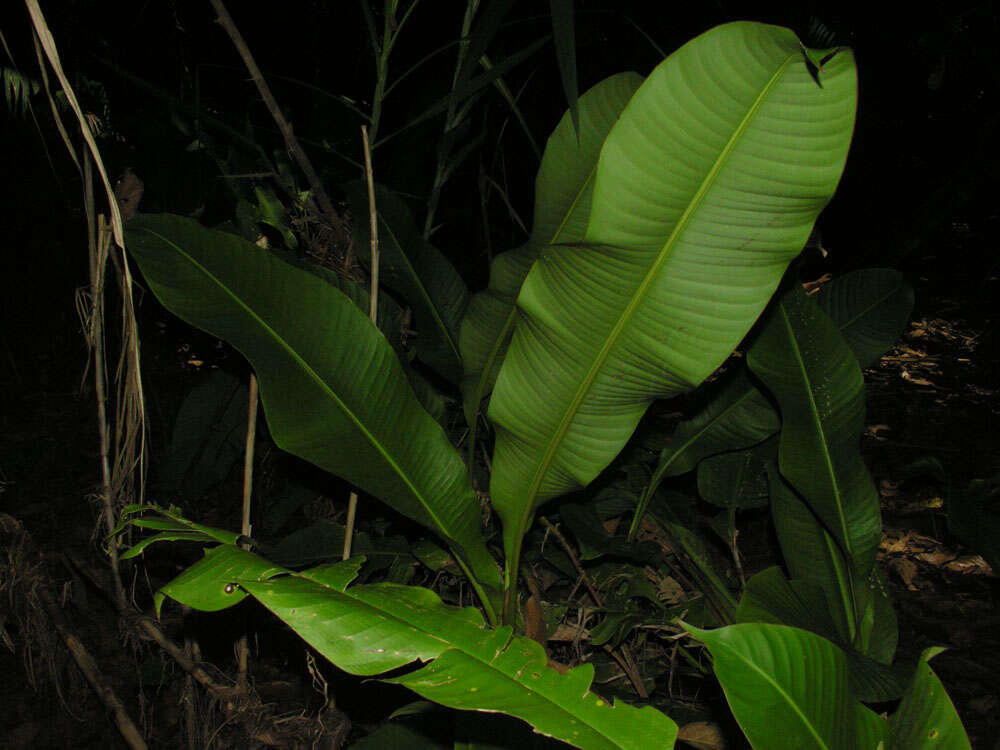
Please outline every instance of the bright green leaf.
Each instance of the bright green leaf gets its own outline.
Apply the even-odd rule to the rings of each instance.
[[[598,164],[585,244],[549,246],[535,263],[518,296],[519,321],[496,385],[488,414],[498,431],[490,493],[504,526],[509,581],[516,577],[519,543],[539,504],[590,482],[620,451],[650,403],[696,387],[726,359],[763,310],[791,260],[801,251],[815,220],[838,184],[853,129],[856,95],[855,67],[850,53],[839,54],[825,66],[818,84],[806,65],[798,39],[787,29],[742,22],[717,27],[687,44],[658,67],[634,95],[605,142]]]
[[[885,737],[886,723],[859,702],[850,689],[846,656],[835,645],[815,634],[795,628],[768,624],[739,624],[715,630],[700,630],[686,625],[691,634],[706,645],[713,658],[715,673],[722,685],[732,712],[754,748],[815,748],[819,750],[873,750]]]

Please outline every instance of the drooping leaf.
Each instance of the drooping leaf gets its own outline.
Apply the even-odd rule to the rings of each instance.
[[[605,142],[598,164],[585,244],[549,246],[535,263],[518,296],[519,321],[496,385],[488,414],[498,431],[490,494],[503,522],[509,581],[516,577],[518,544],[540,503],[590,482],[621,449],[651,402],[695,387],[724,361],[763,310],[791,260],[797,255],[840,178],[853,128],[856,93],[855,67],[849,51],[837,52],[814,80],[797,37],[787,29],[742,22],[720,26],[691,41],[659,66],[634,95]]]
[[[405,203],[391,191],[380,184],[374,187],[378,223],[380,284],[398,293],[414,310],[416,333],[414,343],[419,357],[451,382],[458,382],[461,371],[461,358],[458,339],[460,323],[468,302],[468,291],[461,277],[443,254],[423,237]],[[363,182],[357,181],[342,186],[351,206],[356,250],[361,261],[370,265],[370,224],[367,188]]]
[[[461,564],[469,570],[474,587],[495,585],[499,575],[481,537],[479,505],[461,460],[439,425],[420,406],[390,345],[352,301],[328,283],[235,236],[205,229],[189,219],[165,215],[143,215],[130,222],[129,247],[153,291],[167,308],[191,324],[228,341],[249,359],[258,377],[262,402],[272,436],[280,447],[342,477],[433,530],[452,545]]]
[[[897,270],[872,268],[853,271],[822,286],[813,298],[836,324],[856,357],[862,369],[872,367],[899,338],[905,329],[913,306],[913,290]]]
[[[108,537],[116,537],[129,526],[159,531],[163,533],[142,540],[123,554],[121,559],[128,559],[139,554],[150,544],[161,541],[191,541],[205,543],[235,544],[241,534],[199,524],[188,520],[174,507],[165,508],[155,505],[129,505],[122,510],[118,524]],[[154,516],[143,515],[154,512]]]
[[[679,424],[665,446],[652,476],[637,505],[629,535],[633,540],[651,499],[664,479],[691,471],[703,459],[714,454],[748,447],[761,442],[778,431],[781,419],[766,397],[753,385],[745,371],[745,367],[741,367],[719,387],[704,408],[693,417]]]
[[[203,558],[159,589],[154,596],[154,606],[159,617],[166,596],[187,606],[203,611],[219,611],[236,605],[248,595],[245,589],[235,585],[236,581],[255,579],[262,580],[287,572],[283,569],[259,557],[234,546],[223,544],[209,550]]]
[[[506,713],[529,722],[538,732],[587,749],[672,747],[677,725],[651,706],[638,709],[620,701],[611,706],[589,691],[594,667],[588,663],[562,674],[547,665],[547,655],[538,643],[513,634],[510,628],[487,629],[477,609],[448,607],[429,589],[391,584],[349,585],[356,575],[363,558],[275,578],[268,563],[236,547],[224,546],[217,549],[169,585],[169,596],[191,606],[205,602],[214,608],[222,592],[235,605],[239,597],[224,593],[230,589],[247,591],[338,667],[355,675],[372,676],[418,661],[431,662],[417,670],[386,680],[407,686],[427,699],[452,708]],[[241,569],[249,573],[245,578],[236,575]]]
[[[922,654],[910,687],[895,713],[890,717],[887,750],[930,750],[934,748],[946,748],[956,750],[971,749],[971,744],[958,715],[940,680],[927,662],[944,649],[928,648]]]
[[[819,750],[840,750],[844,748],[876,748],[886,737],[887,724],[876,714],[858,702],[849,685],[847,658],[838,647],[817,635],[797,628],[768,624],[740,624],[714,630],[699,630],[690,626],[685,628],[706,646],[712,655],[714,670],[724,690],[732,712],[752,745],[757,748],[815,748]]]
[[[535,208],[531,239],[525,246],[499,255],[493,261],[488,289],[473,296],[461,328],[460,343],[465,369],[462,386],[467,422],[473,426],[482,401],[491,391],[504,356],[516,317],[515,302],[523,281],[543,246],[554,242],[577,241],[583,237],[590,207],[593,174],[601,147],[609,131],[642,80],[636,73],[624,73],[612,76],[597,84],[580,97],[578,106],[580,119],[578,140],[568,111],[563,117],[549,138],[536,180]]]

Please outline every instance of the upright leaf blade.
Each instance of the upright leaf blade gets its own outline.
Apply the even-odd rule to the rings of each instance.
[[[872,567],[882,531],[877,492],[857,449],[864,426],[863,378],[858,363],[833,322],[813,303],[799,286],[784,295],[749,353],[747,363],[777,399],[783,417],[779,459],[780,471],[827,528],[862,579]]]
[[[497,584],[496,567],[481,538],[479,506],[460,458],[440,426],[420,406],[391,347],[367,318],[348,298],[319,277],[296,268],[239,237],[205,229],[189,219],[166,215],[145,215],[130,222],[129,247],[159,301],[187,322],[228,341],[250,360],[260,383],[261,398],[271,432],[278,446],[344,478],[436,532],[453,546],[459,559],[480,583]]]
[[[525,246],[497,256],[493,262],[488,289],[473,296],[461,327],[460,344],[465,370],[462,386],[467,421],[473,426],[482,401],[492,389],[516,319],[515,301],[524,279],[543,246],[555,242],[577,241],[583,237],[590,208],[593,184],[592,179],[601,147],[609,131],[642,81],[637,73],[623,73],[609,77],[588,90],[579,100],[579,129],[574,130],[569,111],[565,114],[549,138],[536,180],[535,210],[531,238]]]
[[[579,129],[577,72],[573,0],[551,0],[550,5],[553,29],[553,35],[559,72],[574,128],[578,133]]]
[[[597,170],[585,245],[555,246],[542,253],[523,285],[517,302],[521,316],[491,402],[490,417],[498,429],[491,497],[502,519],[509,566],[516,566],[520,541],[539,503],[590,482],[620,450],[651,401],[695,387],[725,359],[763,310],[789,262],[801,249],[817,216],[834,191],[844,164],[853,126],[856,82],[852,56],[844,51],[828,62],[816,83],[791,30],[737,22],[717,28],[690,42],[659,66],[636,93],[604,143]]]
[[[419,357],[451,382],[458,382],[461,371],[461,355],[459,349],[459,326],[468,302],[468,291],[466,285],[448,259],[422,236],[407,207],[400,198],[382,185],[375,185],[380,259],[379,266],[380,283],[402,296],[415,312],[417,334],[413,339]],[[353,182],[343,186],[349,200],[354,220],[356,249],[361,260],[370,264],[370,226],[367,188],[362,182]]]

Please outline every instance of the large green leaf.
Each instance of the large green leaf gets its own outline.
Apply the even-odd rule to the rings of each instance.
[[[510,581],[516,573],[518,545],[539,503],[590,482],[621,449],[651,402],[698,386],[727,357],[764,309],[789,263],[802,248],[820,211],[833,194],[844,164],[853,127],[856,95],[855,61],[847,50],[834,53],[814,79],[797,37],[788,29],[741,22],[718,27],[690,42],[660,65],[636,92],[604,143],[597,169],[585,244],[549,246],[535,263],[518,296],[520,318],[492,398],[489,415],[498,429],[491,494],[503,523]]]
[[[221,546],[163,589],[179,602],[192,605],[202,602],[206,592],[226,592],[235,588],[247,591],[338,667],[356,675],[372,676],[419,661],[431,663],[388,681],[403,684],[428,699],[453,708],[505,713],[525,720],[540,733],[586,749],[672,747],[678,728],[668,717],[651,707],[637,709],[620,700],[612,706],[589,691],[594,671],[590,663],[560,674],[548,665],[544,649],[532,640],[514,635],[510,627],[487,629],[477,609],[448,607],[429,589],[391,584],[351,585],[364,558],[279,577],[259,558],[234,546]]]
[[[145,215],[130,222],[129,247],[154,293],[164,306],[193,325],[228,341],[249,359],[257,375],[270,431],[278,446],[344,478],[431,529],[450,543],[477,587],[497,584],[497,569],[481,538],[479,505],[460,458],[443,431],[418,402],[390,345],[355,304],[330,284],[233,235],[207,230],[189,219],[165,215]]]
[[[821,287],[814,297],[820,306],[837,325],[863,370],[873,366],[898,339],[905,329],[913,306],[914,297],[912,288],[897,270],[873,268],[853,271]]]
[[[823,588],[809,581],[787,579],[779,568],[773,567],[754,575],[748,582],[736,614],[736,621],[743,623],[752,622],[788,625],[813,632],[840,646],[848,660],[850,687],[860,700],[871,702],[883,702],[900,698],[912,676],[913,666],[904,664],[890,666],[857,651],[848,644],[836,627]]]
[[[817,635],[800,629],[770,624],[741,624],[709,631],[686,626],[687,630],[706,645],[712,655],[715,673],[722,685],[733,713],[753,747],[762,750],[782,748],[815,748],[823,750],[874,750],[888,733],[886,723],[876,714],[859,703],[849,684],[847,658],[838,647]]]
[[[637,73],[622,73],[610,77],[595,85],[577,100],[580,123],[578,140],[569,111],[565,114],[549,138],[536,179],[535,211],[531,238],[525,246],[497,256],[493,261],[488,289],[473,296],[461,328],[460,343],[465,369],[462,387],[468,423],[473,426],[482,401],[492,389],[516,319],[515,301],[524,279],[543,246],[550,243],[582,240],[586,228],[593,188],[592,179],[601,147],[609,131],[642,81]]]
[[[828,612],[842,642],[851,643],[858,616],[857,612],[855,575],[836,541],[802,497],[788,484],[775,467],[771,467],[769,479],[772,518],[783,554],[785,564],[792,578],[798,581],[816,586],[825,592],[830,608]]]
[[[458,336],[460,323],[468,302],[468,289],[456,270],[443,254],[423,237],[405,203],[385,186],[374,185],[378,222],[380,284],[398,293],[414,309],[416,334],[414,342],[419,357],[443,376],[457,383],[462,370]],[[370,223],[367,187],[363,182],[352,182],[343,186],[351,207],[353,219],[355,250],[362,261],[370,265]]]
[[[713,454],[745,448],[765,439],[779,429],[779,418],[769,401],[750,382],[740,365],[700,412],[678,426],[665,447],[649,484],[639,501],[630,530],[630,538],[634,538],[651,497],[663,479],[692,470],[699,461]],[[905,328],[913,303],[912,289],[897,271],[886,269],[861,269],[847,274],[821,287],[814,298],[835,323],[863,369],[872,366],[899,337]]]
[[[889,720],[888,750],[929,750],[933,748],[947,748],[951,750],[966,750],[972,747],[957,713],[940,680],[928,664],[929,660],[944,649],[938,648],[928,648],[921,655],[912,683],[897,710]]]
[[[812,547],[804,550],[801,539],[782,543],[782,549],[803,557],[800,571],[792,570],[795,578],[806,578],[806,555],[824,555],[834,566],[840,553],[847,557],[834,594],[843,602],[852,641],[863,610],[858,584],[872,569],[882,529],[877,491],[861,457],[858,444],[864,427],[865,406],[862,375],[857,361],[835,325],[799,287],[792,288],[773,309],[772,316],[748,354],[748,364],[777,399],[783,419],[779,452],[779,470],[795,492],[785,487],[790,506],[795,504],[791,496],[796,493],[821,524],[814,532],[805,530],[808,521],[803,510],[798,530],[817,539]],[[780,526],[782,515],[789,511],[775,508],[775,523]],[[831,535],[834,545],[817,537]]]

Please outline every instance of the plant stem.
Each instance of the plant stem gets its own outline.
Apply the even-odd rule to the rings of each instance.
[[[229,36],[245,64],[263,100],[284,138],[287,150],[295,160],[306,177],[319,208],[334,227],[340,224],[340,219],[308,157],[295,137],[292,126],[284,116],[259,68],[222,0],[209,0],[218,15],[217,20]]]
[[[377,210],[375,201],[374,186],[371,152],[369,135],[366,126],[361,125],[363,151],[365,162],[365,173],[369,202],[371,271],[369,315],[372,324],[377,327],[378,291],[379,279],[379,248]],[[354,525],[355,521],[358,498],[357,492],[352,491],[349,498],[347,519],[345,525],[345,533],[342,559],[346,560],[350,558]],[[373,133],[375,126],[373,121]]]
[[[97,404],[97,414],[101,476],[101,498],[102,512],[107,533],[111,534],[115,527],[115,514],[113,504],[113,487],[110,460],[110,440],[107,410],[107,379],[105,365],[104,336],[104,289],[105,271],[112,236],[105,226],[103,215],[96,215],[93,190],[93,162],[89,152],[84,151],[84,200],[88,226],[88,241],[91,301],[87,329],[87,339],[93,355],[95,397]],[[126,600],[120,572],[116,540],[110,539],[108,546],[109,559],[114,587],[114,595],[121,606]]]
[[[258,404],[258,384],[255,374],[251,373],[249,382],[248,417],[245,448],[241,535],[249,539],[252,532],[250,520],[255,439]],[[246,685],[247,677],[249,652],[247,636],[245,632],[237,642],[236,646],[238,667],[238,680],[241,685]],[[243,549],[249,549],[250,545],[248,540],[242,544]]]

